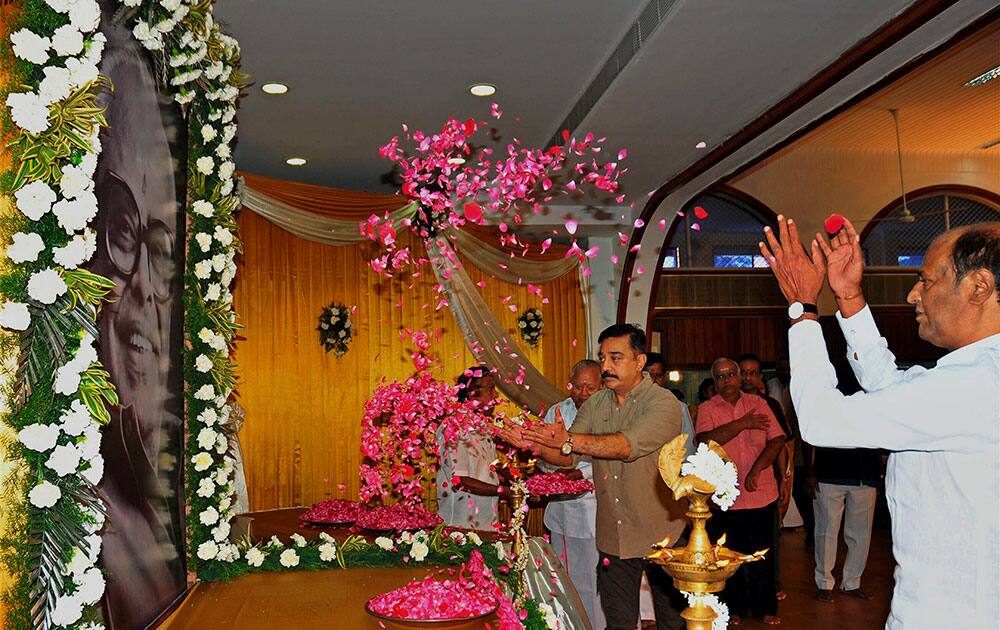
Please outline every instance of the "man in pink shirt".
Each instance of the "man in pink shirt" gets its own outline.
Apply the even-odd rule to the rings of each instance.
[[[741,494],[727,512],[717,512],[709,524],[713,535],[727,534],[727,546],[744,554],[772,547],[772,531],[778,499],[778,484],[773,473],[772,464],[783,447],[786,437],[766,401],[758,395],[741,392],[739,366],[732,359],[720,358],[712,364],[712,373],[718,395],[701,404],[697,413],[696,440],[702,442],[713,440],[722,446],[736,464]],[[773,555],[767,554],[763,560],[744,565],[728,582],[722,598],[730,608],[732,625],[737,625],[741,616],[763,617],[764,624],[779,625],[774,577]]]

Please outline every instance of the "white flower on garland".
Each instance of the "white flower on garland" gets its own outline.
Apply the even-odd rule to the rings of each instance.
[[[227,253],[221,252],[211,257],[211,265],[213,270],[218,273],[222,271],[226,266],[228,262]]]
[[[194,213],[207,218],[211,218],[214,213],[214,206],[209,202],[205,200],[197,200],[192,203],[191,209]]]
[[[209,426],[214,426],[218,421],[218,414],[214,408],[209,407],[205,409],[198,415],[197,420]]]
[[[428,546],[424,543],[419,541],[413,543],[410,550],[410,555],[415,561],[419,562],[424,560],[429,552]]]
[[[194,397],[200,400],[210,400],[215,397],[215,392],[214,388],[212,384],[204,384],[195,392]]]
[[[33,273],[29,279],[27,287],[28,295],[33,299],[44,304],[51,304],[55,302],[58,297],[64,294],[67,290],[67,285],[58,272],[54,269],[50,268]]]
[[[99,484],[104,474],[104,458],[99,453],[89,459],[90,466],[80,473],[82,477],[95,486]]]
[[[501,541],[494,542],[494,547],[496,551],[498,559],[502,561],[507,557],[507,553],[506,549]]]
[[[101,597],[105,589],[105,579],[100,570],[96,567],[92,567],[73,579],[77,589],[75,595],[81,599],[85,605],[90,605],[96,603]]]
[[[69,56],[76,55],[83,51],[84,43],[83,36],[79,29],[70,24],[66,24],[56,29],[52,37],[51,44],[53,49],[58,56]]]
[[[59,626],[69,626],[79,620],[83,612],[83,600],[75,595],[65,594],[58,597],[51,611],[50,616],[52,624]]]
[[[208,427],[204,427],[198,434],[197,441],[199,448],[206,451],[211,449],[215,444],[219,434],[214,430]]]
[[[213,171],[215,166],[213,158],[209,156],[202,156],[197,159],[195,165],[198,172],[209,176]]]
[[[543,620],[548,628],[555,630],[559,629],[559,621],[551,605],[543,602],[538,602],[539,612],[543,615]]]
[[[217,226],[214,232],[214,236],[217,241],[224,246],[227,247],[232,243],[234,238],[232,232],[228,229],[221,226]]]
[[[41,99],[47,106],[63,100],[70,95],[71,87],[71,73],[65,68],[53,66],[48,66],[43,69],[43,73],[44,77],[39,84],[39,88],[38,92]]]
[[[291,541],[295,544],[296,547],[302,547],[306,546],[307,542],[305,538],[301,535],[297,533],[293,533],[290,537]]]
[[[215,482],[209,477],[205,477],[200,480],[196,494],[201,497],[208,498],[212,496],[215,492]]]
[[[70,5],[78,0],[45,0],[46,4],[47,4],[56,12],[65,14],[68,13]]]
[[[33,221],[38,221],[45,213],[49,212],[57,197],[55,191],[44,182],[39,179],[20,188],[14,195],[17,208],[20,212]]]
[[[49,38],[38,35],[28,29],[22,29],[10,35],[10,41],[12,45],[14,55],[19,58],[30,62],[36,65],[44,65],[48,60],[48,50],[51,46],[51,42]]]
[[[204,297],[206,301],[215,301],[219,300],[222,294],[222,286],[218,283],[210,283],[205,291]]]
[[[733,505],[740,492],[737,486],[738,482],[738,475],[735,465],[731,462],[724,461],[719,455],[712,451],[706,443],[700,443],[695,453],[687,457],[681,468],[681,475],[686,476],[694,476],[714,486],[715,490],[712,499],[722,510],[726,510]]]
[[[36,507],[41,508],[49,508],[56,504],[61,497],[61,491],[59,487],[47,481],[43,481],[33,487],[28,496],[30,503]]]
[[[56,445],[60,432],[59,426],[35,423],[22,428],[18,435],[18,440],[27,448],[39,452],[45,452],[52,448]]]
[[[251,547],[246,553],[246,559],[248,564],[253,567],[260,567],[266,558],[266,554],[256,547]]]
[[[202,511],[199,516],[200,521],[204,526],[213,525],[219,521],[219,512],[214,507],[210,506]]]
[[[208,252],[211,247],[212,241],[212,237],[210,234],[202,233],[198,233],[195,237],[195,239],[200,248],[202,252]]]
[[[89,411],[81,400],[77,399],[72,401],[71,406],[60,415],[61,429],[70,436],[78,436],[82,435],[91,422],[91,416]]]
[[[215,558],[219,552],[219,545],[214,541],[210,540],[199,544],[197,551],[197,557],[202,560],[210,560]]]
[[[87,229],[84,233],[74,236],[65,246],[53,248],[53,258],[56,263],[67,269],[75,269],[91,258],[96,250],[96,237],[94,231]]]
[[[216,527],[212,528],[212,538],[217,541],[222,542],[227,540],[231,529],[231,525],[228,521],[222,520]]]
[[[194,273],[197,278],[204,280],[210,278],[212,271],[212,264],[210,260],[204,260],[195,264],[194,269]]]
[[[207,452],[203,451],[193,456],[191,460],[195,467],[195,471],[202,472],[210,468],[213,462],[211,454]]]
[[[46,462],[47,467],[57,473],[60,477],[64,477],[69,474],[77,472],[80,462],[80,453],[76,446],[69,444],[63,444],[55,447]]]
[[[81,453],[82,459],[91,459],[99,453],[102,435],[99,427],[91,423],[84,432],[83,440],[76,444]]]
[[[380,548],[386,551],[392,550],[393,545],[392,540],[386,537],[380,536],[375,539],[375,544]]]
[[[218,171],[218,175],[220,179],[227,179],[231,177],[235,171],[235,164],[231,161],[227,161],[222,163],[219,167]]]
[[[15,264],[30,262],[37,260],[38,254],[45,249],[45,245],[40,235],[33,233],[28,233],[18,232],[12,235],[12,242],[7,249],[7,256]]]
[[[474,532],[469,532],[467,535],[468,540],[477,546],[481,546],[483,542],[479,535]]]
[[[200,354],[195,361],[195,366],[198,371],[204,373],[210,372],[214,365],[213,361],[205,354]]]
[[[71,25],[81,31],[89,32],[97,28],[100,18],[100,8],[96,0],[76,0],[69,5],[69,16]]]
[[[324,543],[318,547],[320,561],[331,562],[337,559],[337,551],[336,546],[330,543]]]
[[[81,191],[76,198],[71,200],[65,199],[56,202],[52,207],[52,212],[57,216],[59,224],[67,234],[72,234],[86,227],[89,222],[96,216],[98,208],[96,197],[91,191]]]
[[[30,324],[31,319],[29,310],[27,304],[12,302],[6,302],[0,309],[0,327],[6,328],[10,330],[22,331],[27,329]]]
[[[218,133],[216,129],[210,125],[206,124],[201,127],[201,134],[203,142],[210,142],[217,137]]]
[[[97,65],[85,59],[79,59],[75,57],[71,57],[66,60],[65,67],[70,72],[71,82],[75,86],[81,86],[96,80],[99,73]]]
[[[49,126],[48,119],[49,111],[47,105],[41,96],[33,92],[15,93],[11,92],[5,102],[10,108],[11,118],[17,126],[32,134],[39,134],[47,130]]]
[[[727,605],[720,600],[715,594],[706,594],[700,595],[684,591],[682,591],[686,598],[689,606],[694,607],[697,603],[700,596],[706,605],[717,614],[712,624],[712,630],[726,630],[728,626],[730,614]]]
[[[71,199],[77,198],[80,194],[93,189],[94,182],[81,166],[69,164],[62,168],[59,184],[60,190],[64,197]]]
[[[287,568],[291,568],[297,566],[300,560],[298,555],[294,549],[286,549],[279,555],[279,561],[281,565]]]

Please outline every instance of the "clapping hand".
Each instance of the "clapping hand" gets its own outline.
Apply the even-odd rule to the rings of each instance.
[[[783,294],[789,302],[798,301],[804,303],[815,304],[824,282],[826,265],[818,240],[813,239],[808,253],[803,247],[794,220],[787,220],[779,214],[778,219],[778,239],[769,227],[764,228],[766,243],[759,243],[759,248],[762,254],[768,261]]]
[[[554,422],[526,429],[522,431],[523,436],[531,442],[554,448],[560,448],[565,441],[568,434],[561,416],[561,411],[557,408],[555,411],[555,417]]]
[[[499,434],[502,439],[509,444],[518,449],[526,449],[530,447],[530,443],[525,439],[523,433],[524,429],[520,426],[513,423],[507,422],[499,429]]]
[[[839,300],[845,300],[854,298],[861,294],[862,278],[864,265],[863,254],[860,244],[860,238],[851,222],[845,218],[843,227],[832,238],[829,247],[821,235],[817,234],[817,241],[826,259],[828,268],[827,274],[831,289]]]

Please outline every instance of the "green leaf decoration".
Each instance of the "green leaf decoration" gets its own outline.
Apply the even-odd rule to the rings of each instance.
[[[62,276],[67,286],[67,293],[70,297],[70,309],[75,309],[78,303],[94,305],[98,311],[102,301],[111,301],[106,297],[115,287],[115,282],[84,269],[75,269],[73,270],[64,270]]]
[[[81,374],[81,382],[79,387],[80,397],[82,401],[96,421],[103,425],[107,425],[111,419],[107,406],[118,406],[119,400],[116,390],[110,380],[110,375],[99,362],[95,362]]]

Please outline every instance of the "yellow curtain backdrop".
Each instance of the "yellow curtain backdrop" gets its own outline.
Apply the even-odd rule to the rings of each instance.
[[[439,336],[433,347],[441,362],[439,378],[451,380],[474,361],[447,306],[436,309],[441,298],[434,290],[435,279],[429,267],[417,277],[382,279],[367,266],[375,251],[372,244],[336,248],[300,239],[245,209],[238,219],[245,247],[234,295],[244,328],[234,357],[238,367],[240,404],[247,410],[241,436],[251,509],[258,510],[309,504],[327,498],[358,498],[359,438],[363,404],[382,379],[405,379],[413,370],[407,356],[410,345],[398,335],[403,327],[437,332]],[[522,345],[528,358],[555,385],[563,388],[572,364],[585,356],[585,314],[577,275],[573,273],[541,286],[548,305],[522,287],[501,282],[467,264],[466,269],[475,282],[486,281],[481,294],[516,341],[516,316],[528,306],[542,309],[546,332],[536,350]],[[316,328],[321,309],[335,301],[358,307],[352,318],[355,333],[349,352],[339,359],[322,349]],[[401,238],[417,251],[423,251],[417,239],[407,234]]]

